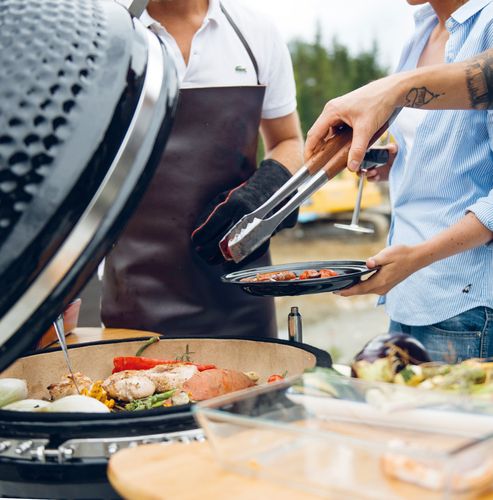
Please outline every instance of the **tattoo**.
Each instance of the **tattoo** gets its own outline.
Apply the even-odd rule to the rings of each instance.
[[[418,88],[412,88],[406,96],[405,107],[417,108],[421,108],[429,103],[433,100],[445,94],[436,94],[431,91],[425,87],[420,87]]]
[[[489,50],[475,58],[466,68],[467,87],[469,92],[470,101],[473,108],[482,110],[487,109],[493,109],[493,50]]]

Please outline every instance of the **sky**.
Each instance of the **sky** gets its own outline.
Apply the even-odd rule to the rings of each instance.
[[[410,7],[405,0],[247,0],[248,4],[253,8],[268,15],[272,18],[287,41],[296,38],[302,38],[308,40],[313,40],[317,22],[321,24],[324,41],[328,43],[335,36],[354,53],[371,47],[373,40],[377,41],[380,51],[382,64],[390,70],[394,69],[398,62],[401,48],[413,32],[414,24],[413,13],[417,7]]]

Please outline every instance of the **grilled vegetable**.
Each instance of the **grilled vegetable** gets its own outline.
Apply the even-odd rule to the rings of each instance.
[[[109,408],[106,405],[95,399],[87,396],[79,395],[70,395],[57,400],[50,404],[46,409],[49,412],[75,412],[98,413],[106,413],[110,412]]]
[[[259,374],[253,371],[249,371],[251,372],[244,372],[247,376],[252,382],[257,383],[260,378]]]
[[[343,398],[357,401],[362,399],[361,397],[350,384],[345,382],[346,380],[350,383],[350,379],[332,368],[318,367],[306,370],[302,376],[287,392],[301,393],[306,395],[323,396],[328,396],[336,398]]]
[[[424,373],[422,367],[418,365],[409,365],[394,376],[394,382],[398,384],[410,386],[416,386],[421,383],[424,379]]]
[[[95,381],[89,389],[85,388],[81,390],[81,394],[85,396],[91,397],[103,403],[110,409],[114,408],[115,402],[113,399],[108,398],[108,395],[106,391],[102,386],[103,381]]]
[[[164,406],[166,401],[172,397],[176,390],[171,390],[166,392],[162,393],[155,394],[146,398],[141,399],[133,401],[125,405],[125,409],[128,411],[147,410]]]
[[[165,360],[149,358],[138,356],[127,356],[123,357],[114,357],[113,362],[114,367],[112,373],[116,373],[121,371],[130,370],[147,370],[153,368],[158,365],[171,364],[175,364],[182,363],[181,361],[173,360]]]
[[[143,352],[151,345],[159,341],[159,337],[153,337],[149,339],[137,350],[135,356],[139,357],[142,356]]]
[[[0,379],[0,407],[3,407],[11,403],[21,400],[26,399],[28,394],[27,385],[25,380],[19,379],[9,378]]]
[[[17,411],[32,411],[37,412],[44,411],[52,404],[49,402],[44,400],[30,399],[26,399],[14,402],[2,407],[2,410]]]
[[[268,383],[271,383],[283,380],[285,379],[288,373],[287,369],[286,371],[285,371],[281,374],[272,374],[267,380]]]
[[[171,402],[173,406],[188,404],[190,403],[190,398],[188,394],[188,393],[182,391],[173,395],[171,398]]]
[[[352,376],[369,381],[374,381],[393,382],[395,376],[410,364],[415,365],[431,361],[429,356],[424,347],[418,340],[411,336],[403,334],[386,334],[374,338],[356,355],[351,365],[352,371]]]
[[[198,369],[200,371],[216,368],[216,366],[212,364],[205,365],[197,364],[180,360],[165,360],[135,356],[126,356],[122,357],[115,357],[113,360],[114,367],[112,373],[116,373],[127,370],[147,370],[155,367],[159,365],[174,365],[178,364],[185,365],[195,365]]]

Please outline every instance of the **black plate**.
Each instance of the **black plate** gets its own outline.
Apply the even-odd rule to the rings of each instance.
[[[314,262],[303,262],[246,269],[225,275],[221,278],[223,282],[241,287],[247,293],[258,296],[291,296],[338,291],[352,286],[360,282],[362,276],[374,272],[376,270],[367,268],[364,261],[318,261]],[[320,278],[304,280],[252,282],[241,282],[245,278],[254,277],[259,273],[282,271],[292,271],[297,273],[311,269],[331,269],[339,273],[339,276],[328,278]]]

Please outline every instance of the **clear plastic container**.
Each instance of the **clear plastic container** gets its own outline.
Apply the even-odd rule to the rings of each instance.
[[[261,386],[196,405],[195,414],[220,462],[228,469],[244,474],[270,479],[305,491],[332,498],[408,499],[475,498],[489,490],[493,484],[493,404],[464,397],[381,383],[367,383],[354,379],[315,372],[283,382]]]

